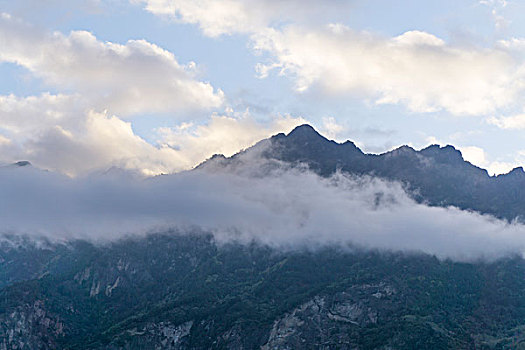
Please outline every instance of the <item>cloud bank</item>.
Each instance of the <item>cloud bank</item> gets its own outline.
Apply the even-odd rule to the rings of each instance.
[[[317,23],[328,18],[343,18],[353,6],[354,0],[326,0],[322,1],[316,0],[128,0],[132,3],[143,5],[145,10],[158,16],[170,18],[179,22],[198,25],[204,34],[211,37],[216,37],[221,35],[244,34],[250,34],[270,26],[277,26],[291,22],[312,23]]]
[[[305,119],[286,116],[277,116],[264,123],[258,122],[250,114],[212,115],[206,124],[195,125],[190,123],[182,123],[170,128],[160,128],[153,134],[156,138],[156,145],[146,141],[135,133],[130,123],[108,113],[91,111],[79,95],[54,95],[45,93],[39,96],[19,97],[12,95],[0,96],[0,152],[2,161],[12,162],[23,159],[28,160],[39,167],[74,176],[115,167],[137,171],[146,175],[169,173],[190,169],[216,153],[231,155],[254,144],[259,140],[280,132],[289,132],[296,126],[304,123]]]
[[[2,161],[11,162],[23,159],[28,160],[39,167],[74,176],[88,172],[116,167],[138,171],[147,175],[176,172],[189,169],[217,153],[232,154],[278,132],[287,132],[306,120],[285,116],[271,116],[264,122],[258,121],[248,114],[226,110],[226,116],[209,111],[223,107],[225,97],[220,89],[216,89],[208,83],[197,80],[198,70],[194,62],[181,65],[172,53],[144,40],[131,40],[124,44],[100,41],[91,33],[84,31],[74,31],[67,35],[42,31],[3,12],[0,16],[0,62],[14,63],[27,69],[32,74],[60,93],[47,92],[32,96],[0,95],[0,152]],[[138,115],[146,114],[151,118],[160,112],[175,120],[175,126],[152,130],[147,140],[134,132],[130,119]],[[186,122],[191,119],[200,119],[194,122]]]
[[[145,179],[117,170],[108,173],[73,179],[50,172],[44,172],[34,168],[9,166],[0,168],[0,219],[2,232],[64,240],[79,238],[100,241],[115,240],[130,234],[142,234],[146,232],[161,232],[170,228],[185,231],[197,229],[212,232],[219,242],[235,241],[246,242],[256,241],[277,248],[291,249],[320,247],[330,245],[345,247],[349,245],[385,251],[422,252],[459,260],[500,257],[509,253],[521,253],[525,248],[525,227],[518,224],[508,224],[489,217],[452,208],[438,208],[421,205],[410,199],[399,184],[385,182],[372,178],[354,178],[339,174],[327,179],[321,178],[305,169],[293,169],[278,163],[261,162],[249,151],[235,167],[224,167],[218,162],[196,171]]]
[[[448,44],[439,38],[426,32],[410,31],[393,38],[377,36],[370,33],[355,31],[343,25],[336,24],[320,29],[309,29],[297,26],[290,26],[282,30],[267,29],[254,36],[253,44],[254,50],[269,53],[272,58],[269,62],[258,66],[259,74],[264,78],[274,69],[281,75],[289,77],[295,82],[296,90],[300,92],[312,89],[325,94],[336,95],[349,94],[371,100],[378,104],[402,104],[412,111],[425,113],[445,110],[454,115],[485,115],[513,104],[523,91],[523,65],[505,50],[454,46]]]
[[[376,35],[370,32],[354,30],[344,24],[349,19],[356,1],[346,0],[321,1],[317,0],[300,1],[294,0],[130,0],[131,3],[142,4],[145,10],[158,16],[171,18],[179,22],[197,25],[204,35],[211,37],[236,34],[246,35],[255,53],[263,53],[261,61],[256,68],[263,79],[273,70],[292,80],[298,93],[313,90],[318,93],[356,97],[379,104],[400,104],[412,112],[423,113],[444,111],[453,115],[487,116],[497,112],[516,109],[524,91],[523,39],[500,40],[491,47],[482,47],[464,43],[455,45],[424,31],[412,30],[395,37]],[[479,1],[490,8],[497,28],[502,29],[506,22],[497,12],[507,4],[503,1]]]
[[[224,98],[222,91],[214,89],[210,84],[196,80],[196,65],[192,62],[181,66],[172,53],[144,40],[130,40],[125,45],[99,41],[92,33],[84,31],[73,31],[67,36],[58,32],[50,34],[38,30],[4,13],[0,15],[0,62],[9,62],[22,66],[49,85],[59,89],[76,92],[88,101],[90,107],[99,111],[107,109],[112,113],[123,115],[170,112],[184,110],[201,110],[220,106]]]

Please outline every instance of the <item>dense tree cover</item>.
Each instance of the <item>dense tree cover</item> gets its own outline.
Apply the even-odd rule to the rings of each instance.
[[[218,247],[210,236],[166,234],[125,240],[106,246],[95,246],[81,241],[69,246],[50,247],[46,250],[35,247],[21,251],[21,255],[42,256],[38,270],[47,273],[11,284],[0,291],[0,311],[3,325],[7,325],[6,317],[21,306],[40,301],[48,314],[60,320],[64,326],[64,334],[56,337],[56,346],[60,348],[95,348],[128,344],[134,336],[129,330],[140,329],[150,323],[167,322],[178,325],[191,320],[194,325],[185,341],[194,348],[221,348],[229,345],[222,336],[232,329],[237,329],[246,348],[254,348],[265,344],[275,321],[288,312],[318,296],[332,296],[345,291],[356,304],[365,301],[378,315],[375,323],[351,324],[339,322],[342,329],[360,349],[373,349],[388,345],[400,348],[505,348],[509,343],[522,341],[520,328],[525,322],[525,262],[518,257],[487,263],[461,263],[439,260],[431,256],[357,251],[346,248],[329,248],[313,251],[277,251],[254,244],[249,246],[233,244]],[[367,286],[387,285],[393,290],[392,294],[371,303]],[[2,275],[8,274],[6,264],[1,264]],[[108,292],[118,278],[118,285]]]

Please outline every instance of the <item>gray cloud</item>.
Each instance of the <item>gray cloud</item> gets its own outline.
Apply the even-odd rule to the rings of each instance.
[[[521,253],[525,248],[525,227],[518,224],[508,224],[490,217],[451,208],[433,208],[418,204],[410,199],[399,184],[386,182],[372,178],[354,178],[339,174],[325,180],[304,169],[291,169],[280,164],[255,162],[252,158],[243,165],[227,168],[212,165],[199,170],[145,179],[124,171],[114,171],[74,179],[28,167],[7,166],[0,169],[0,223],[3,232],[65,240],[72,239],[115,240],[129,234],[142,234],[148,232],[159,232],[171,228],[183,231],[197,228],[212,232],[219,242],[234,240],[245,242],[257,241],[271,246],[289,249],[301,247],[313,248],[331,244],[343,246],[349,245],[382,250],[418,251],[461,260],[499,257],[509,253]]]

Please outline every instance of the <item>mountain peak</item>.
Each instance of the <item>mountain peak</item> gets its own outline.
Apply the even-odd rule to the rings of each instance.
[[[31,166],[32,164],[28,161],[18,161],[12,164],[15,166],[22,167],[28,166]]]
[[[299,138],[305,138],[318,137],[325,138],[315,130],[311,125],[307,124],[303,124],[301,125],[296,127],[287,135],[288,137]]]
[[[509,172],[506,174],[498,175],[498,177],[504,177],[516,179],[521,179],[525,177],[525,172],[522,166],[513,169]]]
[[[463,156],[460,151],[453,146],[449,145],[442,147],[436,144],[427,147],[421,150],[420,152],[422,155],[431,157],[437,160],[435,161],[448,163],[453,162],[464,162]]]
[[[396,156],[409,156],[414,155],[418,152],[416,150],[411,147],[406,145],[403,145],[395,149],[385,153],[385,155]]]

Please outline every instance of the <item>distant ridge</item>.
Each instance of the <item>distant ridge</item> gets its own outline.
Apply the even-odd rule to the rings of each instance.
[[[28,161],[18,161],[14,163],[13,164],[13,165],[21,167],[29,166],[33,165]]]
[[[295,128],[287,135],[280,133],[240,153],[250,153],[260,149],[261,144],[270,142],[270,146],[262,153],[262,157],[288,162],[294,164],[307,164],[310,169],[322,176],[329,176],[337,171],[358,175],[369,175],[392,181],[400,181],[415,200],[434,206],[453,206],[466,210],[471,210],[511,221],[516,219],[522,221],[525,216],[525,173],[522,167],[517,168],[506,174],[491,177],[487,171],[464,160],[460,151],[450,145],[444,146],[432,145],[418,151],[408,146],[403,146],[382,154],[366,154],[350,141],[339,143],[328,139],[320,134],[311,125],[305,124]],[[237,158],[238,154],[228,158],[220,157],[221,163],[225,164]]]

